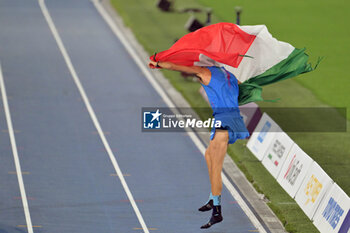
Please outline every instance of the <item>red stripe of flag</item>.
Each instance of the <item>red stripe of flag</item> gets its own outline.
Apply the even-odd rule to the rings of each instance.
[[[204,27],[194,32],[187,34],[180,39],[169,49],[156,54],[156,56],[151,56],[150,59],[154,61],[169,61],[181,65],[192,66],[194,63],[199,61],[199,55],[203,54],[218,62],[226,64],[233,67],[238,67],[243,58],[256,37],[245,32],[236,25],[231,23],[219,23]]]

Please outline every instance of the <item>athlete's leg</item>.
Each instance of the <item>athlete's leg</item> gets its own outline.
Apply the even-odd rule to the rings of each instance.
[[[210,177],[212,187],[211,187],[213,198],[213,211],[212,216],[207,224],[204,225],[200,228],[209,228],[214,224],[218,223],[222,221],[221,209],[221,205],[220,201],[222,188],[222,181],[221,174],[225,155],[227,151],[228,143],[229,138],[227,130],[216,130],[214,138],[210,141],[209,150],[210,163],[210,167],[211,179]]]
[[[216,130],[215,136],[214,137],[210,144],[211,169],[211,178],[212,192],[213,196],[216,196],[221,195],[222,187],[222,180],[221,175],[224,159],[225,156],[227,151],[228,143],[229,138],[227,130]]]
[[[207,164],[209,177],[210,183],[212,186],[212,178],[211,180],[212,174],[211,176],[212,172],[212,168],[211,166],[212,164],[210,152],[210,145],[209,145],[205,153],[205,159]]]
[[[212,170],[211,166],[212,162],[211,163],[210,149],[210,145],[209,145],[205,153],[205,159],[207,164],[209,177],[210,183],[212,186],[212,181],[211,179],[212,175],[211,168]],[[211,192],[208,200],[207,203],[198,209],[199,211],[203,212],[211,210],[213,205],[212,194]]]

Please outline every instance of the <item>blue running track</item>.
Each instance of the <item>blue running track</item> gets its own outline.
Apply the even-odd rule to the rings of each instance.
[[[0,0],[0,58],[23,177],[34,233],[130,233],[143,232],[142,228],[108,155],[41,10],[37,0]],[[143,218],[150,232],[169,233],[185,233],[208,232],[216,233],[257,231],[253,225],[224,186],[222,202],[224,221],[204,231],[198,228],[210,218],[210,213],[200,213],[196,210],[207,200],[210,187],[204,157],[185,133],[142,133],[140,123],[142,107],[149,106],[165,107],[166,105],[144,76],[118,39],[99,14],[90,0],[46,0],[45,2],[60,36],[83,86]],[[3,101],[0,101],[0,233],[28,232],[14,162],[4,110]]]

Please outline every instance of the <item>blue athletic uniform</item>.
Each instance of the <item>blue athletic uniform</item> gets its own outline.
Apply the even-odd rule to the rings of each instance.
[[[238,97],[239,91],[238,82],[234,75],[223,68],[213,66],[211,67],[207,67],[211,73],[211,79],[208,85],[202,85],[204,88],[208,97],[211,106],[213,110],[213,116],[216,121],[220,120],[222,129],[228,130],[229,138],[229,144],[233,143],[238,139],[244,139],[249,137],[249,133],[245,125],[238,106]],[[213,127],[211,131],[211,135],[210,139],[213,140],[215,133],[215,127]]]

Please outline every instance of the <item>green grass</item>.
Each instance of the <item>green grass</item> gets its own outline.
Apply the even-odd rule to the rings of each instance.
[[[259,102],[261,107],[299,107],[322,106],[328,105],[340,107],[348,107],[348,120],[350,107],[350,83],[346,68],[346,64],[350,61],[347,53],[349,49],[349,29],[346,24],[349,15],[345,12],[350,3],[343,1],[326,1],[322,0],[296,1],[278,1],[274,0],[250,1],[237,0],[232,3],[228,0],[215,1],[205,0],[176,0],[176,8],[203,6],[211,6],[214,10],[213,22],[234,21],[234,6],[239,5],[243,6],[242,23],[247,24],[266,24],[273,35],[280,40],[286,41],[297,47],[307,47],[313,62],[320,56],[326,56],[317,70],[295,78],[264,87],[263,95],[265,99],[282,98],[278,103]],[[155,5],[156,1],[132,0],[111,0],[112,4],[123,18],[126,25],[132,28],[138,40],[150,54],[169,48],[176,39],[187,33],[183,26],[189,17],[189,14],[167,13],[160,12]],[[264,193],[270,201],[269,205],[283,223],[289,232],[307,233],[318,232],[299,207],[284,191],[256,158],[248,151],[243,140],[230,146],[228,152],[249,180],[259,192]],[[350,191],[349,173],[350,167],[350,134],[349,129],[346,133],[289,133],[292,139],[324,169],[337,184],[349,195]],[[176,72],[163,71],[165,75],[173,85],[193,107],[209,107],[198,92],[200,85],[196,82],[184,79]],[[203,111],[198,114],[204,119],[208,117]],[[197,15],[203,22],[205,17],[202,13]]]

